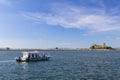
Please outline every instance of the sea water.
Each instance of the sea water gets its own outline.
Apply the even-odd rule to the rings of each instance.
[[[0,80],[120,80],[120,51],[114,51],[116,50],[110,51],[72,51],[68,50],[70,51],[42,51],[51,55],[51,59],[49,61],[33,62],[16,62],[14,58],[18,56],[22,56],[21,51],[0,51]]]

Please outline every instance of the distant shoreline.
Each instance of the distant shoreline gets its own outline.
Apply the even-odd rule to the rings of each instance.
[[[72,51],[70,50],[74,51],[72,50],[79,51],[93,51],[94,50],[99,51],[103,51],[116,50],[120,50],[120,48],[112,48],[112,47],[107,45],[104,43],[100,45],[96,44],[91,45],[89,48],[61,48],[57,47],[53,48],[49,48],[43,49],[45,48],[41,49],[43,48],[10,48],[8,47],[4,48],[0,48],[0,51],[64,51],[68,50]]]
[[[115,49],[117,48],[111,49],[88,49],[90,48],[86,49],[87,48],[83,49],[85,48],[81,48],[79,49],[10,49],[8,50],[4,49],[0,49],[0,51],[107,51],[116,50],[120,50],[120,49]]]

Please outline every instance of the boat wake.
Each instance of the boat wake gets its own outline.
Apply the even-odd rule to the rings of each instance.
[[[16,62],[13,60],[7,60],[5,61],[0,61],[0,63],[4,63],[11,62]]]

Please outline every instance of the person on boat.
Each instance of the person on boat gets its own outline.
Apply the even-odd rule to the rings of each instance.
[[[22,57],[18,57],[19,61],[21,58]]]
[[[34,54],[32,54],[32,58],[34,58]]]

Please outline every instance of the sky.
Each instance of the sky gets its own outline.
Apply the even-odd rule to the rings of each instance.
[[[115,47],[115,48],[120,47],[120,0],[0,0],[0,48],[6,47],[15,48],[42,48],[42,49],[59,47],[60,48],[87,48],[91,45],[95,43],[97,44],[101,44],[105,43],[110,46]]]

